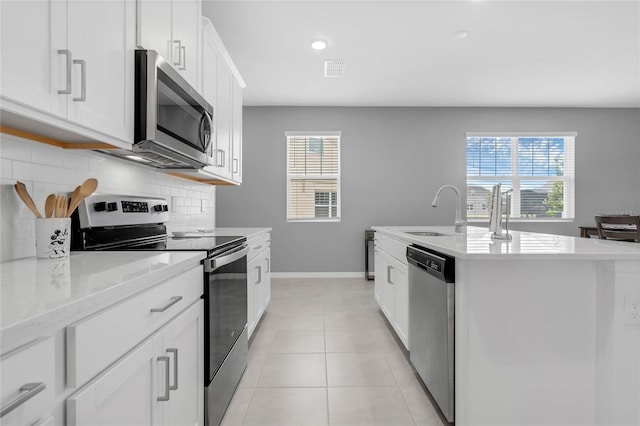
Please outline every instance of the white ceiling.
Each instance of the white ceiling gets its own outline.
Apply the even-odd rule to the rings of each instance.
[[[401,106],[591,107],[640,107],[640,1],[558,1],[485,0],[403,1],[285,1],[203,0],[203,11],[213,22],[247,85],[244,94],[245,105]],[[339,79],[323,78],[323,60],[345,60],[345,75]],[[323,38],[330,44],[324,52],[310,49],[311,40]],[[468,38],[454,39],[454,33],[467,30]]]

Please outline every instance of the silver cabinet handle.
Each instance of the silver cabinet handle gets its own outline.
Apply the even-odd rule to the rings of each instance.
[[[177,45],[178,57],[178,62],[175,62],[174,60],[173,65],[176,66],[181,66],[181,53],[182,47],[181,40],[174,40],[172,44]]]
[[[72,56],[70,51],[66,49],[62,50],[58,50],[58,54],[65,55],[66,57],[66,89],[62,90],[58,90],[57,94],[71,94],[71,76],[72,60]]]
[[[393,266],[388,265],[387,268],[387,282],[390,284],[394,284],[391,279],[391,272],[393,268]]]
[[[178,349],[176,348],[167,348],[166,352],[175,354],[174,355],[174,383],[173,385],[169,385],[169,390],[177,390],[178,388]]]
[[[218,154],[223,154],[218,157],[222,160],[220,162],[215,165],[218,167],[225,167],[225,162],[226,164],[225,157],[225,150],[219,149],[217,149]]]
[[[182,300],[182,296],[174,296],[176,297],[171,297],[170,302],[166,305],[160,308],[153,308],[152,307],[151,312],[163,312],[175,304]]]
[[[233,159],[233,173],[238,173],[239,171],[239,160],[237,159]]]
[[[254,249],[254,250],[258,250],[262,248],[262,245],[257,245],[259,246],[255,246]]]
[[[267,266],[267,270],[265,272],[269,273],[270,271],[270,259],[268,258],[266,258]]]
[[[19,388],[20,392],[26,392],[4,406],[0,410],[0,418],[4,416],[21,405],[42,391],[46,388],[46,384],[43,381],[38,383],[28,383]]]
[[[261,283],[262,275],[262,267],[260,266],[256,266],[256,269],[258,269],[258,279],[255,283],[256,285]]]
[[[181,70],[186,70],[186,46],[181,46],[180,49],[180,59],[182,66],[178,69]]]
[[[74,96],[73,101],[77,101],[82,102],[86,101],[86,61],[84,60],[72,60],[73,64],[79,64],[81,67],[81,96],[79,97],[75,97]]]
[[[170,364],[169,356],[160,356],[156,358],[158,362],[163,361],[165,362],[165,391],[164,395],[158,397],[157,400],[160,401],[169,401],[170,397],[170,388],[169,379],[170,369],[169,362]]]

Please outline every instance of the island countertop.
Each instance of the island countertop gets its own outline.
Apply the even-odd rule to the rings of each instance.
[[[454,226],[372,226],[373,230],[410,244],[416,244],[460,258],[467,259],[517,259],[521,260],[532,259],[540,260],[547,259],[616,260],[640,260],[640,244],[634,243],[584,238],[560,235],[519,231],[510,231],[513,240],[492,240],[488,228],[468,226],[464,233],[454,233]],[[426,231],[446,234],[441,236],[423,236],[408,234],[407,231]]]

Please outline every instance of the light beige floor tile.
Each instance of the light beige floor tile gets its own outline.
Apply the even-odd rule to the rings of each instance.
[[[401,391],[409,409],[417,425],[424,426],[439,426],[448,425],[448,422],[442,420],[438,412],[434,407],[422,388],[419,384],[416,384],[411,386],[401,387]]]
[[[325,330],[381,330],[386,329],[386,325],[379,314],[375,313],[358,311],[339,311],[335,312],[324,312],[324,324]]]
[[[244,425],[261,426],[277,426],[328,425],[326,388],[256,388],[244,420]]]
[[[257,352],[250,349],[247,362],[247,366],[241,379],[238,386],[241,387],[254,387],[256,386],[262,370],[264,362],[268,354],[266,351]]]
[[[362,330],[326,330],[325,333],[327,352],[370,353],[397,353],[401,350],[398,345],[391,335],[389,331],[383,330],[364,331]]]
[[[289,330],[277,330],[271,342],[269,353],[321,353],[325,352],[324,335],[323,331],[311,331]]]
[[[221,426],[239,426],[243,425],[244,419],[252,397],[253,396],[254,388],[248,388],[239,387],[236,390],[231,402],[228,407],[221,423]]]
[[[324,330],[324,321],[322,312],[290,312],[280,315],[279,320],[276,326],[278,330]]]
[[[384,354],[330,353],[326,355],[327,359],[327,374],[328,386],[332,387],[341,386],[396,386],[396,381],[388,364]]]
[[[403,353],[395,353],[391,354],[385,354],[385,356],[398,385],[399,386],[408,386],[419,385],[415,372],[409,361]]]
[[[321,353],[315,354],[269,354],[266,358],[263,365],[262,371],[257,384],[258,387],[323,387],[327,386],[325,362],[325,354]]]
[[[276,330],[261,330],[257,329],[254,333],[250,342],[249,347],[250,352],[268,352],[269,349],[276,334]]]
[[[335,388],[329,387],[328,391],[329,411],[329,420],[331,425],[344,425],[391,426],[416,425],[398,387],[355,387]]]

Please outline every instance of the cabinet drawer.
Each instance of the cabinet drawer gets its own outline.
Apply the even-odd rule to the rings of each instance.
[[[203,267],[197,267],[188,271],[106,309],[90,317],[67,327],[66,332],[67,354],[67,386],[78,387],[89,380],[172,318],[199,298],[203,292]]]
[[[380,249],[391,255],[405,265],[407,265],[406,254],[407,244],[398,240],[388,237],[384,235],[376,235],[375,242],[376,246]]]
[[[53,408],[54,380],[55,364],[54,341],[52,337],[45,340],[39,340],[3,355],[0,361],[0,366],[2,374],[1,387],[1,404],[3,412],[12,406],[16,406],[3,416],[0,423],[7,425],[31,425],[38,421],[43,421]]]
[[[247,260],[250,261],[263,251],[270,247],[270,233],[264,233],[250,239],[247,244],[249,245],[249,252],[247,256]]]

